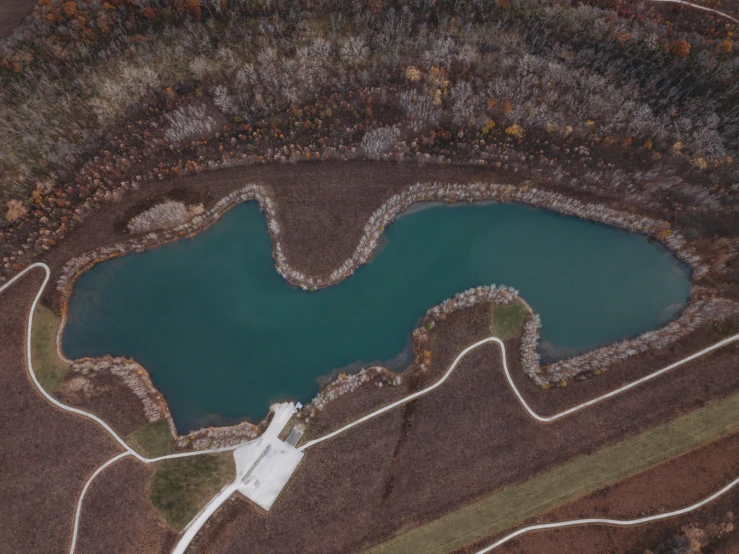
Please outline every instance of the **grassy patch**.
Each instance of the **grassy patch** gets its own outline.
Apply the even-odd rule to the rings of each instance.
[[[491,332],[492,336],[497,337],[503,340],[520,336],[522,332],[523,323],[529,311],[521,301],[517,300],[508,304],[493,304],[491,307]]]
[[[56,337],[62,319],[49,309],[39,304],[34,312],[31,341],[31,353],[34,372],[41,386],[49,393],[53,392],[65,378],[71,369],[71,365],[59,358],[56,348]]]
[[[555,469],[539,475],[525,482],[494,493],[479,501],[367,550],[365,554],[401,554],[423,552],[427,554],[444,554],[505,530],[525,520],[583,496],[676,456],[683,454],[739,429],[739,394],[687,414],[635,437],[599,451],[592,455],[576,459]]]
[[[161,422],[151,423],[144,425],[126,439],[126,442],[135,450],[139,453],[147,457],[156,457],[168,454],[173,451],[174,441],[168,424],[165,420]]]
[[[235,478],[235,467],[232,453],[213,454],[174,459],[158,462],[150,483],[149,496],[151,503],[167,522],[172,529],[179,532],[224,485]]]

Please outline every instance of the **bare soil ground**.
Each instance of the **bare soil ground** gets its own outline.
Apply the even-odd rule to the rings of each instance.
[[[321,274],[332,270],[353,253],[368,217],[391,196],[406,187],[420,181],[470,182],[481,181],[514,183],[510,175],[502,176],[488,169],[479,167],[360,162],[306,162],[294,165],[267,165],[223,170],[156,183],[147,183],[138,191],[131,191],[118,203],[113,203],[101,210],[90,214],[87,220],[68,234],[62,242],[41,258],[53,268],[58,269],[70,258],[104,244],[127,239],[126,224],[133,215],[168,198],[204,203],[206,208],[210,207],[226,194],[249,183],[266,184],[272,189],[276,201],[288,258],[294,267],[309,274]]]
[[[402,530],[433,519],[504,486],[520,482],[537,473],[616,442],[739,389],[739,374],[734,370],[737,347],[731,347],[578,416],[548,425],[534,424],[515,401],[503,375],[496,346],[488,346],[468,355],[445,385],[432,394],[309,451],[304,462],[268,518],[241,500],[232,500],[205,532],[203,543],[209,552],[349,552],[383,541]],[[367,217],[391,195],[418,181],[496,181],[496,175],[488,170],[466,167],[353,162],[337,165],[319,163],[229,170],[152,185],[93,215],[43,258],[56,271],[72,256],[104,244],[125,239],[125,221],[138,210],[172,196],[199,199],[212,206],[223,195],[250,182],[266,183],[274,190],[290,263],[302,271],[319,274],[334,268],[353,252]],[[519,370],[517,339],[508,340],[509,364],[517,383],[537,411],[550,414],[614,388],[715,341],[720,333],[709,327],[694,334],[672,350],[648,356],[565,389],[542,392]],[[421,388],[439,377],[462,348],[489,334],[489,310],[485,307],[453,315],[431,334],[432,373],[410,378],[410,390]],[[409,392],[407,385],[396,388],[364,388],[331,404],[309,430],[314,437]],[[4,325],[18,333],[17,348],[1,358],[22,368],[22,335],[28,305],[14,305],[4,310]],[[9,441],[42,435],[34,428],[24,429],[26,418],[16,417],[18,429],[4,434]],[[58,417],[56,435],[67,437],[81,432],[85,425],[63,425],[64,417]],[[84,457],[85,438],[61,441],[69,452]],[[53,447],[33,458],[57,457]],[[57,509],[55,517],[70,518],[71,511]],[[8,292],[26,291],[30,302],[31,291],[18,285]],[[103,411],[114,405],[86,407]],[[29,389],[14,400],[23,401]]]
[[[18,553],[68,553],[75,506],[84,483],[96,467],[119,451],[112,440],[96,424],[54,408],[34,390],[25,365],[25,332],[28,312],[44,274],[39,270],[30,274],[0,295],[0,389],[2,396],[0,403],[0,496],[0,551]]]
[[[446,180],[450,182],[501,181],[496,173],[482,168],[363,162],[307,163],[284,166],[271,165],[220,171],[158,183],[149,183],[138,191],[131,191],[124,199],[90,215],[88,219],[41,259],[52,267],[52,280],[44,295],[43,302],[51,306],[54,295],[54,276],[69,259],[99,246],[131,238],[125,227],[130,218],[153,205],[170,198],[190,203],[202,203],[209,208],[226,194],[249,183],[267,184],[272,190],[277,204],[287,255],[292,265],[308,274],[324,274],[334,269],[353,253],[369,216],[395,193],[417,182]],[[63,387],[59,392],[60,399],[99,415],[125,436],[141,425],[140,403],[122,383],[109,380],[89,395],[71,394]]]
[[[120,378],[112,374],[100,373],[89,376],[83,380],[71,373],[54,393],[55,397],[66,404],[84,409],[93,413],[104,419],[120,435],[126,438],[148,422],[144,414],[144,407],[141,401]],[[84,382],[83,386],[77,385]]]
[[[739,19],[739,6],[732,0],[686,0],[693,4],[695,4],[719,11],[735,18]],[[682,8],[684,10],[695,10],[695,8],[691,8],[688,6],[675,5],[678,9]],[[695,15],[704,15],[709,13],[699,9]]]
[[[164,554],[170,552],[176,541],[176,536],[159,517],[148,501],[148,487],[153,469],[130,458],[126,458],[117,462],[96,478],[87,493],[81,516],[77,550],[77,554],[118,553],[131,553]]]
[[[739,434],[734,434],[681,456],[670,460],[632,477],[549,512],[520,526],[588,517],[598,517],[631,519],[682,508],[698,501],[724,486],[739,474]],[[629,528],[619,528],[607,526],[586,526],[562,530],[537,532],[513,540],[495,550],[496,554],[537,554],[543,552],[558,554],[577,552],[622,553],[642,553],[646,548],[654,549],[688,524],[703,527],[724,521],[727,511],[733,511],[736,515],[739,508],[739,490],[734,490],[715,502],[696,512],[662,522]],[[724,534],[712,547],[711,552],[737,552],[732,547],[739,545],[739,530]],[[493,542],[496,538],[492,538],[454,553],[461,554],[471,553]],[[505,536],[510,530],[500,535]]]
[[[36,376],[43,387],[59,400],[68,405],[83,408],[100,416],[121,436],[126,437],[149,422],[144,415],[144,404],[131,390],[121,378],[111,373],[95,372],[85,375],[72,370],[72,365],[59,358],[57,351],[57,336],[61,320],[59,316],[44,306],[37,306],[33,321],[32,354]]]
[[[305,460],[268,517],[259,513],[245,501],[237,498],[217,514],[211,528],[202,535],[195,552],[223,553],[240,551],[321,553],[357,551],[433,519],[503,487],[518,483],[566,461],[637,434],[702,404],[708,397],[719,398],[739,388],[739,377],[734,370],[736,351],[724,351],[700,363],[677,370],[669,377],[646,385],[627,395],[549,425],[537,424],[524,413],[504,379],[497,348],[491,345],[472,352],[463,360],[444,386],[414,402],[307,451]],[[488,334],[489,312],[485,306],[457,313],[439,325],[431,335],[433,373],[426,382],[436,379],[463,347]],[[362,390],[330,404],[311,434],[317,434],[408,391],[375,389],[371,395]],[[567,406],[628,379],[617,370],[594,379],[553,391],[528,390],[527,399],[534,395],[543,407]],[[520,376],[516,339],[508,342],[510,368]],[[623,371],[630,378],[645,371],[638,367]]]
[[[11,34],[15,27],[19,25],[27,15],[28,15],[34,10],[35,2],[28,0],[0,0],[0,39]]]
[[[720,15],[693,7],[672,2],[656,2],[652,0],[586,0],[585,3],[601,9],[617,11],[622,17],[643,20],[647,19],[666,26],[672,31],[691,33],[698,33],[708,38],[719,41],[729,38],[736,33],[738,25],[729,19]],[[687,0],[692,3],[719,11],[739,20],[739,5],[733,0]],[[576,0],[564,0],[566,4],[575,5]]]

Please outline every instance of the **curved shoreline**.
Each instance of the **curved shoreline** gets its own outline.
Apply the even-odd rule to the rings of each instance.
[[[465,348],[459,353],[441,378],[427,387],[380,408],[334,431],[307,442],[297,449],[302,451],[328,440],[391,410],[427,394],[439,387],[451,376],[460,361],[471,351],[490,343],[494,343],[499,347],[503,369],[507,382],[519,403],[531,418],[540,423],[549,423],[609,399],[651,380],[706,354],[739,340],[739,334],[727,338],[672,364],[602,395],[549,416],[542,416],[535,412],[525,400],[511,377],[507,362],[507,356],[504,342],[496,337],[490,337],[480,340]],[[211,516],[231,495],[225,488],[209,505],[188,524],[188,532],[180,538],[174,552],[179,553],[185,552],[193,538]],[[674,513],[674,516],[695,509],[725,493],[739,482],[739,478],[715,494],[699,503]],[[534,526],[530,528],[525,528],[513,533],[489,547],[476,554],[481,554],[490,550],[519,535],[538,528],[549,528]],[[637,524],[670,516],[664,513],[660,516],[652,516],[638,520],[634,523],[627,522],[623,525]],[[620,521],[618,520],[577,520],[577,523],[563,522],[561,526],[596,522]]]
[[[394,195],[373,212],[364,226],[362,235],[352,254],[337,268],[327,275],[310,277],[291,266],[287,260],[276,204],[268,186],[251,183],[224,196],[202,214],[172,229],[148,233],[142,236],[98,248],[71,259],[64,265],[56,282],[57,306],[62,316],[62,323],[57,334],[57,350],[62,359],[67,360],[61,349],[61,338],[66,320],[66,313],[75,280],[83,273],[98,263],[131,252],[141,252],[183,238],[191,237],[210,228],[231,208],[244,202],[256,200],[265,215],[277,272],[291,284],[307,290],[314,290],[335,284],[350,276],[376,253],[385,228],[415,204],[431,202],[513,202],[605,224],[630,232],[640,233],[657,240],[674,255],[691,268],[693,279],[690,300],[678,317],[666,325],[633,338],[616,342],[546,366],[540,366],[537,349],[539,320],[535,318],[527,323],[521,349],[524,372],[538,385],[547,388],[587,372],[599,373],[615,363],[653,348],[664,348],[706,322],[739,312],[739,305],[726,299],[704,299],[704,290],[694,281],[709,273],[708,265],[687,243],[680,233],[672,230],[667,222],[614,209],[598,204],[586,203],[561,194],[529,187],[478,182],[469,184],[429,182],[417,183]],[[218,441],[220,436],[227,436],[231,439],[255,438],[258,425],[246,422],[233,426],[220,426],[195,431],[183,436],[177,435],[173,422],[169,424],[180,447],[207,434],[206,442]],[[166,405],[166,400],[147,378],[141,384]],[[168,406],[162,406],[170,421]],[[317,399],[335,380],[320,391]],[[429,308],[427,315],[440,307]]]
[[[130,455],[145,464],[149,464],[165,460],[230,451],[235,450],[239,445],[197,451],[181,452],[152,458],[148,458],[141,455],[132,448],[101,418],[87,411],[67,405],[55,398],[43,388],[37,378],[32,362],[32,336],[33,314],[50,278],[51,272],[48,266],[40,261],[30,265],[0,286],[0,294],[33,269],[40,268],[44,270],[45,275],[30,307],[26,329],[26,360],[28,373],[35,388],[43,397],[55,407],[91,420],[100,426],[122,447],[123,451],[104,463],[87,479],[79,498],[75,514],[71,544],[70,554],[74,553],[82,504],[85,494],[91,482],[108,466],[122,458]]]
[[[391,409],[411,401],[434,390],[446,381],[462,358],[470,351],[490,342],[494,342],[499,345],[505,373],[507,380],[519,402],[529,415],[541,423],[551,422],[619,394],[640,385],[692,360],[739,340],[739,334],[735,334],[674,363],[619,388],[551,416],[541,416],[534,412],[525,401],[512,380],[507,365],[507,358],[503,341],[495,337],[483,339],[465,348],[455,359],[440,380],[421,390],[383,407],[332,432],[306,443],[300,447],[301,451],[332,438]],[[49,280],[51,272],[46,264],[40,262],[29,266],[0,287],[0,294],[34,268],[43,268],[45,276],[29,310],[26,339],[27,369],[36,388],[51,404],[65,411],[77,414],[94,421],[105,430],[123,447],[124,451],[105,462],[88,478],[80,496],[75,514],[72,542],[70,554],[74,553],[82,502],[89,485],[100,472],[118,460],[129,455],[146,464],[169,459],[236,450],[239,445],[207,450],[184,452],[153,458],[145,458],[132,449],[107,423],[97,416],[83,410],[69,406],[57,400],[43,389],[36,377],[31,358],[31,333],[34,312],[40,298]]]
[[[48,282],[51,274],[49,267],[41,261],[30,265],[0,287],[0,294],[32,269],[40,268],[44,270],[45,277],[34,299],[30,309],[26,331],[26,359],[30,376],[35,387],[45,399],[58,408],[68,412],[73,413],[92,420],[99,425],[127,452],[143,463],[147,464],[169,459],[233,450],[236,447],[227,447],[191,452],[181,452],[152,458],[148,458],[141,455],[132,448],[101,418],[87,411],[67,405],[55,398],[43,388],[36,376],[32,363],[32,336],[33,314]]]

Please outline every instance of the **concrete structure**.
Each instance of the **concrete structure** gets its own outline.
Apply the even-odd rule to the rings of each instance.
[[[298,408],[292,403],[283,403],[270,406],[274,416],[267,429],[261,436],[240,446],[233,451],[236,465],[236,478],[232,483],[224,487],[218,495],[212,499],[188,525],[172,554],[184,554],[191,541],[216,510],[237,491],[265,510],[269,510],[296,469],[304,454],[290,445],[280,440],[278,436]]]
[[[274,416],[268,428],[262,436],[245,444],[234,451],[237,471],[235,482],[238,491],[247,498],[266,510],[269,510],[300,462],[304,454],[293,446],[280,440],[278,436],[296,410],[292,402],[272,405]]]

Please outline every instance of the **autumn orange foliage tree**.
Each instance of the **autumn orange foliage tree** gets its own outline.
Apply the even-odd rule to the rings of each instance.
[[[718,43],[716,47],[716,51],[721,54],[727,54],[733,52],[733,40],[727,39]]]
[[[677,40],[670,45],[670,49],[671,53],[678,57],[683,58],[688,56],[690,52],[691,48],[690,43],[685,40]]]
[[[76,3],[72,0],[73,1],[66,2],[62,4],[62,10],[65,17],[70,18],[74,17],[77,13],[77,8]]]

